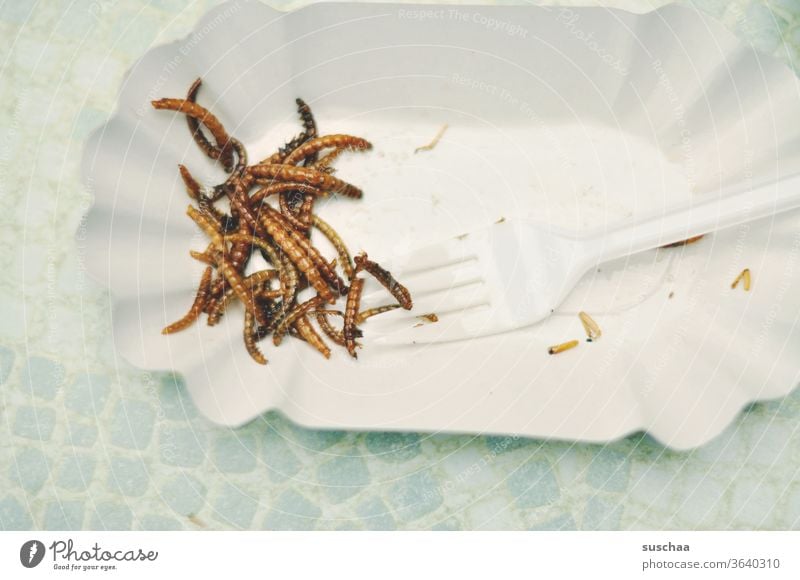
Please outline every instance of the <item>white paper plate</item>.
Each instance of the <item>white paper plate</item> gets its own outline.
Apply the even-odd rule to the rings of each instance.
[[[370,139],[375,151],[342,159],[337,174],[365,190],[363,201],[336,199],[317,207],[356,251],[367,248],[374,259],[387,260],[417,242],[442,238],[509,216],[530,216],[571,228],[602,227],[725,188],[775,180],[800,169],[800,104],[797,80],[787,68],[741,44],[720,26],[688,8],[671,6],[643,15],[604,9],[324,4],[284,15],[256,2],[238,2],[214,8],[185,40],[149,51],[125,78],[116,115],[89,140],[84,159],[85,177],[97,200],[88,218],[88,270],[110,288],[114,303],[114,340],[125,359],[147,369],[174,369],[183,374],[199,410],[218,424],[239,425],[273,408],[302,424],[322,428],[470,432],[605,441],[642,428],[674,448],[694,447],[719,433],[748,402],[785,395],[798,382],[800,215],[795,213],[714,235],[686,248],[655,251],[607,265],[584,280],[555,316],[541,324],[501,336],[445,345],[392,348],[373,344],[380,322],[365,323],[364,347],[357,362],[337,351],[328,362],[299,340],[266,350],[269,366],[254,365],[241,344],[242,313],[232,311],[217,328],[199,324],[170,338],[159,330],[187,310],[202,268],[186,252],[205,243],[184,212],[188,203],[176,166],[181,161],[210,184],[223,177],[197,150],[181,116],[149,108],[151,98],[181,96],[197,75],[205,79],[200,98],[248,148],[253,159],[270,152],[298,131],[293,98],[301,95],[313,107],[322,133],[348,132]],[[547,356],[548,345],[584,335],[576,311],[589,311],[603,328],[603,339],[557,356]],[[731,290],[730,282],[744,266],[753,270],[753,291]],[[446,123],[450,127],[435,150],[413,154]]]

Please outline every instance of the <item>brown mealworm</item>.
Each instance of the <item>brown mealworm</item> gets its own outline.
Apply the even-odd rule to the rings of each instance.
[[[378,264],[368,259],[367,253],[362,253],[355,257],[356,271],[364,270],[371,274],[375,279],[385,287],[400,304],[404,309],[409,310],[413,307],[412,299],[409,291],[393,277],[389,271],[383,268]]]
[[[290,165],[294,165],[313,154],[316,154],[325,149],[331,148],[344,150],[361,151],[370,149],[372,146],[370,142],[362,138],[343,134],[335,134],[314,138],[304,143],[298,147],[282,161],[283,164]]]
[[[352,278],[354,274],[354,269],[352,259],[347,247],[342,239],[334,229],[317,215],[312,215],[312,224],[326,237],[336,250],[339,256],[339,262],[348,279]]]
[[[200,316],[207,301],[211,283],[212,269],[209,265],[204,271],[194,300],[188,312],[182,318],[166,327],[162,330],[162,334],[171,334],[187,328]]]
[[[316,331],[306,316],[300,316],[295,322],[294,326],[298,331],[301,337],[305,339],[308,343],[321,353],[326,359],[330,358],[331,353],[330,349]]]
[[[344,313],[337,311],[319,311],[315,313],[318,324],[325,334],[335,343],[342,346],[346,344],[343,332],[334,328],[328,320],[328,315],[333,315],[344,316]]]
[[[244,322],[243,337],[245,346],[252,359],[258,363],[263,365],[267,364],[267,360],[256,344],[256,326],[255,319],[250,311],[246,309]]]
[[[218,160],[221,153],[221,149],[213,144],[207,139],[200,126],[198,119],[187,114],[186,120],[192,137],[200,149],[210,158],[214,160]],[[198,77],[191,86],[187,94],[186,100],[196,104],[196,98],[202,83],[202,79]]]
[[[219,119],[206,109],[197,103],[183,99],[166,98],[152,101],[151,102],[152,106],[158,110],[171,110],[183,113],[194,118],[207,127],[221,150],[220,157],[226,169],[230,171],[233,166],[233,150],[230,138]]]
[[[369,318],[387,312],[394,310],[401,307],[400,304],[390,304],[382,306],[371,308],[367,310],[360,312],[357,317],[356,321],[357,325],[362,323]]]
[[[357,358],[355,339],[358,333],[357,324],[357,319],[359,310],[361,295],[363,291],[364,282],[364,278],[352,278],[350,288],[347,297],[345,312],[343,332],[347,349],[352,357]]]

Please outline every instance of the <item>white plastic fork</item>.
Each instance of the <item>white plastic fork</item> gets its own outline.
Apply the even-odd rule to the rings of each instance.
[[[389,267],[395,277],[409,288],[414,300],[413,311],[398,311],[380,326],[379,343],[400,344],[445,342],[496,334],[533,324],[550,316],[586,272],[605,262],[769,216],[800,207],[800,174],[756,188],[712,197],[704,196],[688,206],[672,210],[591,235],[580,236],[561,231],[548,225],[509,220],[416,250],[392,261]],[[417,316],[435,312],[439,323],[422,323]]]

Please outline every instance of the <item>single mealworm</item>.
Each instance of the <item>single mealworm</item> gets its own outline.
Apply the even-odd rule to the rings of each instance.
[[[220,157],[227,171],[230,171],[233,166],[233,149],[230,142],[230,138],[219,119],[202,106],[194,102],[183,99],[166,98],[152,101],[151,102],[152,106],[158,110],[171,110],[183,113],[194,118],[207,127],[221,150]]]
[[[267,364],[267,360],[256,344],[256,324],[253,315],[250,311],[246,310],[244,323],[243,336],[245,346],[252,359],[258,363],[263,365]]]
[[[302,226],[300,230],[303,233],[308,237],[309,231],[311,227],[314,202],[315,202],[316,197],[310,194],[305,194],[303,201],[298,210],[298,219]]]
[[[214,160],[220,159],[221,149],[212,144],[206,137],[201,128],[198,119],[192,116],[187,115],[186,120],[191,134],[194,140],[201,150],[210,158]],[[187,95],[186,100],[196,104],[197,95],[202,83],[202,78],[197,78],[191,86]]]
[[[179,164],[179,171],[186,188],[187,192],[192,199],[199,201],[205,197],[200,184],[191,174],[187,168],[183,165]]]
[[[246,170],[248,158],[246,150],[241,142],[234,138],[230,138],[230,142],[232,147],[236,154],[236,165],[231,170],[230,175],[225,182],[214,187],[211,199],[215,201],[221,198],[234,188],[241,178]]]
[[[352,278],[354,274],[354,269],[351,256],[343,240],[331,226],[316,215],[312,215],[312,224],[326,237],[336,250],[339,256],[339,262],[348,279]]]
[[[400,304],[404,309],[409,310],[413,307],[412,299],[409,291],[393,277],[389,271],[383,268],[378,264],[368,259],[367,254],[362,252],[361,254],[355,257],[356,271],[364,270],[371,274],[380,283],[385,287]]]
[[[343,134],[334,134],[315,138],[308,141],[299,146],[289,155],[283,160],[283,164],[290,165],[294,165],[313,154],[317,154],[322,150],[331,148],[344,150],[361,151],[370,149],[372,146],[370,142],[362,138]]]
[[[274,164],[281,163],[283,159],[298,147],[308,140],[317,136],[317,130],[315,121],[308,105],[301,99],[297,97],[296,102],[301,121],[304,127],[304,131],[300,133],[274,153],[260,162],[259,164]]]
[[[253,246],[245,240],[239,240],[233,242],[228,253],[230,257],[230,264],[238,273],[243,273],[252,253]],[[212,287],[212,296],[218,297],[222,295],[224,291],[225,278],[221,276]],[[250,232],[245,221],[240,220],[238,230],[241,235],[249,235]]]
[[[573,340],[553,346],[549,347],[548,354],[552,355],[557,354],[569,350],[578,346],[579,342],[578,340]]]
[[[300,280],[298,270],[286,254],[283,255],[281,274],[279,278],[283,295],[282,311],[286,312],[294,302],[298,289]]]
[[[247,172],[258,181],[268,180],[268,184],[273,181],[300,182],[307,183],[316,188],[353,198],[361,198],[363,194],[360,189],[333,176],[310,168],[279,164],[257,165],[248,167]]]
[[[297,110],[304,128],[303,134],[305,138],[304,142],[317,137],[318,134],[316,122],[309,106],[300,98],[296,98]],[[312,153],[304,158],[304,165],[308,165],[316,161],[317,157],[317,153]],[[287,154],[291,154],[296,147],[291,150],[287,150]]]
[[[331,353],[330,349],[316,331],[306,316],[300,316],[295,322],[294,326],[298,331],[300,335],[304,339],[317,350],[327,359],[330,358]]]
[[[317,311],[315,314],[318,324],[325,334],[335,343],[342,346],[346,344],[343,332],[334,328],[328,320],[329,315],[345,316],[341,311]]]
[[[204,271],[194,300],[188,312],[182,318],[166,327],[162,330],[162,334],[171,334],[187,328],[200,316],[207,301],[211,283],[212,269],[209,265]]]
[[[366,320],[374,316],[400,308],[400,304],[392,304],[368,309],[359,313],[356,320],[356,324],[361,324]]]
[[[363,290],[364,282],[364,278],[353,278],[347,296],[344,321],[343,333],[345,340],[345,345],[349,353],[352,357],[357,358],[355,339],[358,331],[357,326],[357,319],[359,310],[361,295]]]

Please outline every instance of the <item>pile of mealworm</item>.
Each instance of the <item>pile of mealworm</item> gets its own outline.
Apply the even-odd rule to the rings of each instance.
[[[188,328],[205,313],[209,325],[215,325],[236,300],[245,307],[243,338],[248,353],[260,365],[267,362],[257,343],[270,335],[276,347],[287,335],[302,339],[329,359],[331,350],[312,322],[334,343],[345,347],[351,356],[356,357],[357,339],[363,335],[359,327],[367,318],[401,307],[408,310],[412,308],[411,294],[388,271],[362,253],[353,259],[338,233],[314,212],[315,199],[332,195],[361,199],[362,190],[333,176],[332,162],[345,151],[365,151],[372,145],[362,138],[341,134],[318,136],[316,122],[308,106],[299,97],[296,101],[303,131],[265,160],[248,166],[247,153],[242,143],[228,134],[219,119],[196,102],[202,79],[195,80],[184,99],[165,98],[151,102],[154,108],[184,113],[191,136],[202,151],[230,174],[224,183],[210,188],[203,187],[182,164],[178,167],[192,203],[186,213],[211,240],[204,252],[191,251],[191,257],[206,264],[193,302],[186,316],[162,329],[165,335]],[[360,303],[365,279],[359,275],[363,272],[373,276],[387,289],[397,302],[361,311]],[[313,229],[329,240],[338,255],[329,261],[312,242]],[[255,251],[261,254],[268,267],[248,273],[244,273]],[[306,289],[314,296],[300,301],[298,295]],[[334,308],[340,297],[345,301],[344,311]]]

